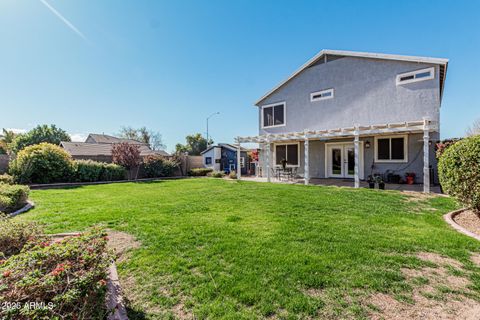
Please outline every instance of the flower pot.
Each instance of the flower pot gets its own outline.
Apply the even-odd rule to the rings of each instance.
[[[411,185],[414,184],[414,177],[410,176],[407,176],[406,179],[407,184]]]
[[[376,183],[372,182],[367,183],[369,184],[369,188],[374,189],[375,188],[375,184]]]
[[[384,190],[385,188],[385,184],[386,183],[382,182],[378,184],[379,188],[379,189]]]

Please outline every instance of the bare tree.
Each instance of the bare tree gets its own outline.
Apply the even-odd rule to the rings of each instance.
[[[163,143],[162,136],[159,132],[156,132],[152,130],[148,130],[145,126],[137,129],[127,126],[128,127],[122,127],[120,131],[120,135],[121,137],[138,141],[148,144],[152,150],[162,150],[166,148],[165,144]]]
[[[471,126],[468,127],[466,131],[466,135],[469,136],[479,135],[480,133],[480,118],[474,121]]]

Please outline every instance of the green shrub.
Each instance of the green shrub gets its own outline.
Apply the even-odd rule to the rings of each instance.
[[[70,180],[73,172],[73,162],[71,157],[65,150],[58,146],[47,143],[41,143],[39,144],[26,147],[18,153],[16,159],[10,164],[10,172],[16,182],[23,183],[44,183],[65,182]]]
[[[215,178],[223,178],[225,175],[226,174],[222,171],[213,171],[209,173],[208,172],[208,176]]]
[[[100,176],[100,181],[115,181],[124,180],[126,179],[127,171],[125,168],[119,165],[111,163],[108,163],[104,164],[103,170]]]
[[[27,200],[29,192],[29,188],[27,186],[19,185],[11,185],[0,183],[0,212],[9,213],[14,211],[24,206]]]
[[[14,184],[14,180],[12,176],[8,174],[4,173],[6,174],[1,174],[0,177],[0,183],[9,184]]]
[[[30,245],[28,249],[23,249],[19,254],[13,255],[0,264],[0,303],[14,302],[21,306],[20,308],[0,308],[0,318],[21,320],[34,319],[105,319],[107,313],[105,302],[107,271],[113,257],[106,250],[107,238],[102,231],[95,229],[76,237],[69,237],[57,242],[43,242]],[[29,302],[43,302],[53,308],[28,308],[22,307]]]
[[[236,171],[232,170],[231,172],[230,170],[229,177],[229,178],[233,179],[237,179],[237,176]]]
[[[74,167],[74,181],[79,182],[90,182],[105,181],[124,180],[126,176],[126,169],[119,165],[100,162],[95,161],[91,160],[76,160]]]
[[[143,175],[148,178],[161,177],[165,177],[172,176],[175,170],[178,166],[177,162],[166,159],[162,156],[158,155],[150,155],[144,158],[143,163],[142,169],[143,171]]]
[[[455,143],[447,148],[440,157],[438,166],[440,182],[445,192],[455,197],[465,205],[474,208],[472,209],[480,213],[480,135],[464,139]]]
[[[195,168],[190,170],[189,169],[188,175],[193,176],[205,176],[209,173],[213,171],[213,169],[211,168]]]
[[[43,233],[43,229],[38,225],[32,222],[18,222],[13,219],[2,217],[0,220],[0,260],[7,258],[20,252],[28,242],[31,243],[35,243],[40,241],[44,238],[40,235]]]

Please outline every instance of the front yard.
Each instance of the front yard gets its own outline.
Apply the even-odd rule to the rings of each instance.
[[[409,312],[417,308],[429,309],[450,307],[457,313],[465,303],[467,311],[477,307],[480,296],[480,267],[474,263],[480,252],[480,244],[450,228],[442,219],[441,215],[458,207],[452,199],[443,197],[430,198],[364,189],[272,184],[209,179],[189,179],[163,182],[113,184],[65,189],[31,191],[31,197],[37,206],[34,210],[14,219],[34,220],[46,223],[48,232],[79,231],[96,224],[132,235],[142,244],[118,264],[121,280],[129,302],[130,319],[184,318],[295,318],[317,317],[332,318],[388,318],[389,312]],[[459,298],[462,302],[456,307],[446,302]]]

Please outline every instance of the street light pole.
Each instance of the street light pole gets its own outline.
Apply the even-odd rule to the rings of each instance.
[[[221,114],[219,113],[221,112],[216,112],[212,114],[206,118],[207,132],[206,130],[207,142],[207,149],[209,146],[209,119],[215,115]]]

